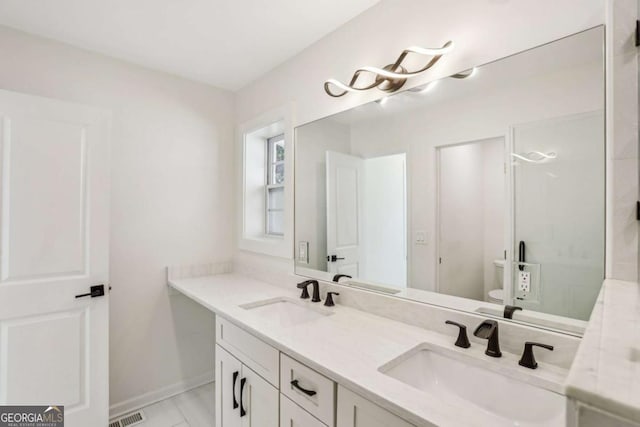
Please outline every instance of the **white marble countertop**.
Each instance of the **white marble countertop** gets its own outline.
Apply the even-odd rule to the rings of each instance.
[[[577,353],[567,381],[567,396],[628,419],[640,423],[640,284],[613,280],[605,280],[593,311],[581,345]]]
[[[441,396],[424,393],[379,372],[379,367],[421,344],[427,342],[464,356],[477,358],[484,361],[483,367],[532,384],[562,393],[567,371],[555,366],[540,364],[542,369],[530,370],[518,366],[519,355],[503,352],[503,358],[495,359],[484,355],[484,346],[473,345],[470,349],[461,349],[454,346],[451,337],[339,305],[329,308],[334,314],[307,323],[286,327],[270,324],[262,317],[240,307],[240,305],[277,297],[299,298],[299,291],[274,286],[236,274],[225,274],[215,276],[170,280],[170,286],[280,350],[335,381],[412,423],[418,426],[500,426],[513,424],[486,412],[456,404]]]

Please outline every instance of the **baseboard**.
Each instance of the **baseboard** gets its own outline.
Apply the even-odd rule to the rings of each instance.
[[[213,382],[215,378],[213,370],[200,376],[149,392],[143,394],[127,400],[111,405],[109,412],[109,418],[112,419],[166,399],[181,393],[208,383]]]

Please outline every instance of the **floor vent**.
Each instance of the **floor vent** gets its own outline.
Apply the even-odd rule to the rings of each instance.
[[[141,423],[145,421],[144,415],[142,411],[137,411],[137,412],[130,414],[124,416],[116,420],[110,422],[109,427],[127,427],[134,426]]]

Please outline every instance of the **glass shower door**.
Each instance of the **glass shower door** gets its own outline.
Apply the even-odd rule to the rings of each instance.
[[[515,126],[512,130],[512,150],[511,154],[513,211],[513,237],[511,278],[512,304],[547,313],[587,320],[597,297],[604,277],[605,227],[605,160],[604,111],[597,111]]]

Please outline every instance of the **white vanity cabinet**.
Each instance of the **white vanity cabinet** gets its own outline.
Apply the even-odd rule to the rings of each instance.
[[[248,427],[252,426],[277,427],[279,422],[279,393],[277,389],[217,344],[216,347],[216,427]]]
[[[247,427],[252,426],[277,427],[279,423],[279,352],[275,349],[227,320],[217,317],[216,322],[216,364],[215,371],[216,427]]]
[[[343,387],[338,385],[337,412],[336,427],[414,427],[402,419]]]
[[[215,376],[216,427],[413,427],[407,422],[340,386],[333,381],[285,354],[225,319],[216,317]]]
[[[334,427],[335,411],[335,391],[336,387],[335,382],[329,379],[282,353],[281,354],[281,364],[280,387],[281,393],[307,412],[319,420],[325,425],[329,427]]]
[[[280,427],[326,427],[326,425],[321,422],[288,398],[284,394],[280,394]]]

